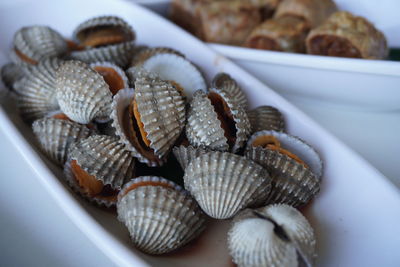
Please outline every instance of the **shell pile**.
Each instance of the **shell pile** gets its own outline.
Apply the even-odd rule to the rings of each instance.
[[[135,31],[121,18],[113,16],[90,18],[78,26],[73,34],[73,41],[68,40],[49,27],[26,27],[16,33],[12,55],[14,62],[4,66],[1,73],[5,85],[15,94],[21,116],[25,122],[31,124],[41,150],[53,161],[64,168],[65,181],[78,195],[99,206],[116,209],[120,221],[125,224],[136,247],[149,254],[164,254],[183,246],[199,236],[207,226],[206,220],[235,218],[228,236],[228,243],[234,262],[241,266],[262,266],[266,265],[297,266],[304,263],[312,264],[315,257],[315,240],[312,229],[304,217],[294,208],[308,203],[319,191],[323,169],[320,157],[312,147],[300,139],[285,132],[284,116],[276,107],[266,106],[251,109],[238,80],[226,73],[218,73],[209,84],[201,74],[201,70],[182,53],[171,48],[135,46]]]

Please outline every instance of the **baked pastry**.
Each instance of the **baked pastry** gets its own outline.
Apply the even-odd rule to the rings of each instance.
[[[302,19],[295,16],[285,16],[277,18],[271,19],[264,22],[254,29],[245,42],[245,46],[252,48],[279,51],[296,52],[300,53],[305,52],[305,41],[309,28],[306,22]]]
[[[307,51],[310,54],[334,56],[341,57],[375,59],[384,59],[388,54],[387,42],[384,35],[378,30],[369,21],[362,17],[355,16],[348,12],[342,11],[335,13],[324,23],[319,27],[311,31],[308,36],[306,41]]]
[[[283,0],[278,7],[274,16],[276,18],[284,16],[295,16],[304,19],[310,28],[311,29],[317,27],[333,13],[337,11],[337,8],[335,4],[332,0]]]

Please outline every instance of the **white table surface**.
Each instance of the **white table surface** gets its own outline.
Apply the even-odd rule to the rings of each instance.
[[[0,196],[0,232],[1,266],[115,266],[73,223],[57,206],[22,158],[6,138],[2,130],[0,128],[0,185],[2,189]],[[400,148],[399,136],[400,130],[400,111],[392,112],[372,112],[352,111],[339,107],[322,105],[297,99],[289,99],[296,105],[303,110],[323,126],[334,134],[366,159],[396,185],[400,188],[400,158],[398,152]]]

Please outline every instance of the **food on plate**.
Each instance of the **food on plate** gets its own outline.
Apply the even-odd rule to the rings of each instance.
[[[385,37],[382,32],[375,28],[373,24],[363,17],[355,16],[349,12],[341,11],[335,13],[320,26],[312,30],[307,37],[307,52],[310,54],[343,57],[355,58],[378,59],[383,59],[387,57],[388,53],[387,43]]]
[[[284,204],[276,204],[252,210],[247,209],[238,214],[234,219],[231,227],[228,233],[228,244],[229,250],[234,262],[240,267],[245,266],[253,267],[258,266],[280,266],[284,267],[295,266],[313,266],[316,256],[316,240],[313,229],[308,221],[299,211],[292,207]]]
[[[316,152],[301,140],[284,133],[264,130],[284,131],[284,120],[280,111],[273,106],[263,106],[250,110],[246,95],[236,77],[224,72],[218,73],[207,81],[199,67],[181,52],[169,47],[151,47],[134,44],[135,32],[121,17],[104,16],[90,19],[78,26],[74,33],[73,49],[50,56],[44,53],[33,65],[19,60],[2,68],[2,80],[14,92],[21,118],[30,125],[44,154],[64,170],[64,181],[79,195],[95,205],[117,212],[118,218],[127,227],[134,245],[147,254],[165,254],[176,250],[200,236],[211,217],[219,220],[232,218],[246,208],[258,208],[267,204],[288,203],[297,206],[305,204],[318,193],[322,171],[322,164]],[[100,50],[113,48],[126,44],[127,53],[113,52],[118,58],[106,56],[80,57],[75,53],[98,55]],[[267,219],[266,230],[273,219],[280,225],[279,220],[291,212],[283,212],[281,217]],[[292,254],[295,233],[287,233],[293,240],[287,245]],[[242,262],[233,248],[232,256],[237,264]],[[271,1],[255,0],[247,4],[260,5]],[[256,216],[270,216],[261,209]],[[277,265],[281,259],[272,259]],[[298,228],[300,236],[303,230]]]

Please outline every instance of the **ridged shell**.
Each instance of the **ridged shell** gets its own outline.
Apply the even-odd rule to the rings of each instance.
[[[199,156],[208,152],[209,152],[209,150],[201,147],[186,146],[182,145],[180,146],[175,146],[173,149],[173,153],[178,161],[183,170],[185,170],[191,160]]]
[[[35,121],[32,125],[33,131],[40,144],[43,151],[54,161],[59,164],[63,166],[67,159],[68,150],[72,144],[81,139],[89,137],[94,131],[85,126],[71,121],[51,118],[44,118]]]
[[[90,175],[94,175],[97,179],[102,181],[104,185],[110,185],[114,189],[120,189],[122,185],[133,177],[134,169],[134,159],[125,148],[124,145],[119,143],[117,138],[103,135],[96,135],[80,140],[73,145],[67,159],[76,160],[79,166]]]
[[[122,69],[118,66],[112,63],[108,62],[93,62],[95,63],[91,63],[90,66],[92,68],[98,72],[100,72],[95,69],[97,67],[101,67],[108,68],[113,70],[117,73],[119,77],[123,82],[123,88],[129,88],[129,82],[127,77],[123,69]],[[105,81],[107,82],[106,78]],[[102,74],[101,72],[100,74]]]
[[[146,48],[142,49],[136,53],[133,57],[131,61],[130,66],[139,66],[143,64],[146,60],[155,55],[160,54],[166,54],[164,53],[170,54],[174,54],[182,57],[185,58],[183,54],[176,50],[172,48],[166,47],[155,47],[151,48]]]
[[[218,117],[210,100],[203,91],[199,90],[193,96],[188,113],[188,121],[186,127],[186,134],[190,143],[196,146],[204,146],[212,150],[226,151],[229,150],[228,140],[225,135],[225,131],[221,126],[221,122]],[[221,96],[228,106],[236,124],[236,142],[230,150],[234,152],[238,151],[246,141],[251,132],[250,123],[246,113],[241,106],[231,99],[227,93],[221,91],[216,93]],[[214,90],[210,88],[210,92],[214,92]]]
[[[79,60],[88,63],[92,63],[101,61],[105,61],[113,63],[121,67],[121,68],[125,68],[128,64],[132,57],[135,52],[135,47],[134,42],[126,42],[122,43],[100,47],[87,49],[86,50],[76,51],[71,52],[70,57],[73,59]]]
[[[66,61],[61,65],[56,74],[56,94],[59,105],[61,109],[68,117],[77,122],[84,124],[90,123],[93,119],[108,117],[111,111],[112,94],[111,93],[108,86],[101,75],[84,63],[79,61]]]
[[[255,210],[246,210],[239,214],[234,220],[231,228],[228,233],[228,247],[234,262],[239,266],[277,266],[281,267],[302,266],[312,266],[315,256],[315,240],[314,231],[304,216],[296,209],[287,205],[271,205]]]
[[[0,71],[1,75],[1,79],[2,81],[9,91],[14,91],[14,83],[23,78],[25,74],[22,68],[16,64],[11,62],[2,66]]]
[[[17,31],[14,36],[14,42],[13,40],[14,49],[16,49],[25,56],[37,62],[49,57],[56,57],[61,56],[67,52],[68,50],[67,44],[64,38],[56,31],[49,27],[45,26],[31,26],[27,27],[24,27]],[[16,64],[21,65],[25,65],[30,64],[21,59],[13,49],[12,54],[12,59]]]
[[[75,40],[82,42],[85,36],[85,31],[89,32],[89,33],[98,28],[110,27],[114,27],[118,28],[122,30],[126,36],[126,41],[131,41],[135,40],[135,33],[131,26],[127,22],[121,18],[116,16],[97,16],[99,17],[94,17],[87,20],[78,25],[73,34]]]
[[[251,124],[252,132],[253,133],[264,130],[268,130],[283,131],[285,130],[285,123],[284,118],[281,112],[277,108],[270,106],[260,106],[255,109],[251,110],[247,112],[250,123]]]
[[[300,139],[281,132],[271,131],[261,131],[254,134],[249,140],[246,149],[245,155],[267,169],[271,176],[272,180],[272,191],[268,203],[285,203],[293,206],[297,206],[305,204],[319,192],[323,166],[322,161],[317,152],[310,146]],[[306,167],[290,157],[275,150],[267,149],[260,147],[252,147],[251,145],[256,138],[263,135],[270,135],[274,136],[281,142],[282,146],[302,159],[309,167]]]
[[[170,252],[186,244],[201,234],[205,227],[205,217],[195,200],[185,191],[175,184],[167,180],[160,177],[147,177],[134,178],[132,181],[125,185],[119,196],[117,207],[118,219],[125,224],[129,231],[134,245],[139,249],[150,254],[161,254]],[[126,189],[136,184],[141,183],[155,183],[159,185],[142,185],[132,190],[125,194]]]
[[[183,90],[184,95],[189,99],[191,99],[193,94],[196,90],[201,90],[206,91],[207,87],[206,83],[202,75],[195,65],[188,60],[181,56],[175,54],[167,53],[159,53],[161,54],[156,54],[144,61],[141,67],[150,72],[156,73],[161,79],[174,82],[180,86]]]
[[[221,219],[225,219],[231,217],[244,208],[262,203],[268,198],[271,187],[269,175],[265,169],[251,161],[237,155],[229,153],[217,152],[209,152],[196,158],[191,161],[185,170],[184,179],[185,188],[191,193],[205,213],[214,218]]]
[[[56,58],[49,58],[41,61],[38,65],[30,66],[26,68],[24,77],[14,84],[17,95],[17,105],[22,117],[27,121],[32,121],[43,117],[47,114],[52,111],[58,110],[59,108],[56,97],[56,72],[63,61]]]
[[[237,83],[231,76],[226,73],[221,72],[223,73],[218,73],[214,78],[211,85],[212,88],[225,91],[232,96],[233,100],[240,104],[244,110],[247,110],[248,106],[248,102],[246,96],[240,87]]]

